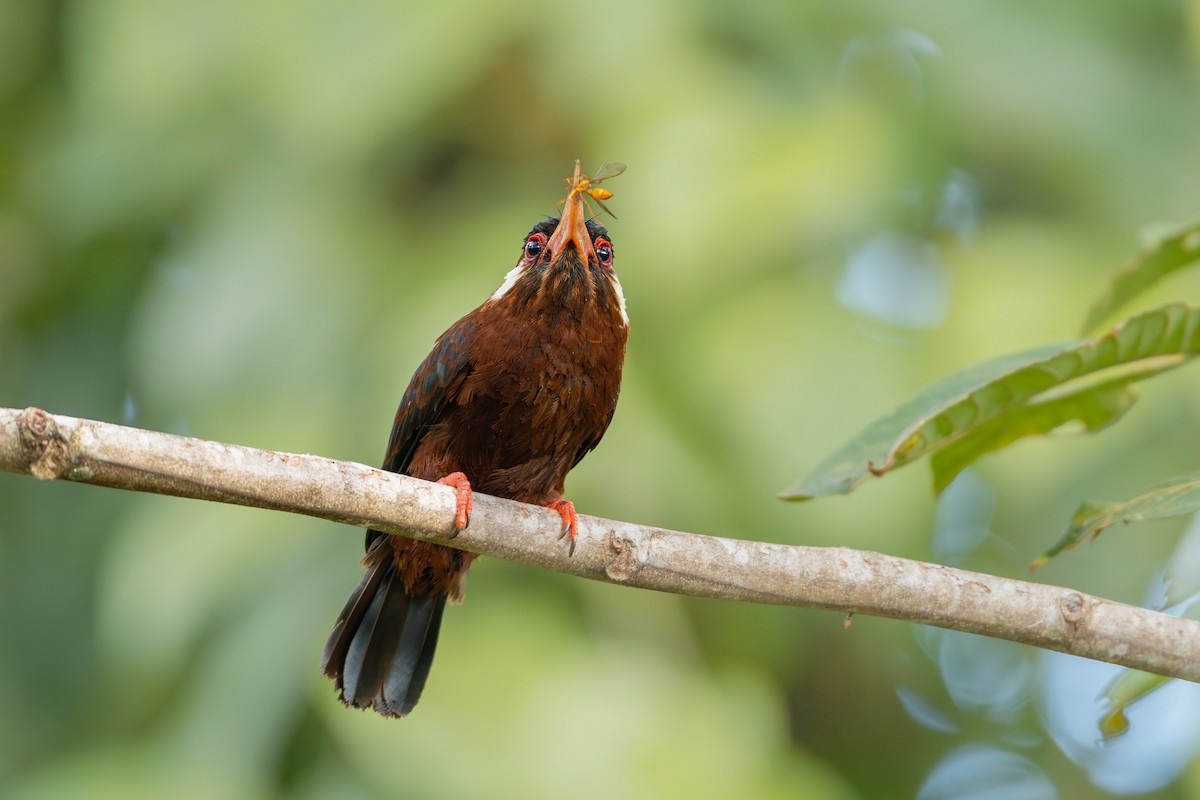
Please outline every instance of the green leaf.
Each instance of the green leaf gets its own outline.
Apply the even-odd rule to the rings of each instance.
[[[1030,567],[1035,569],[1065,550],[1072,548],[1085,538],[1095,539],[1104,529],[1118,523],[1125,523],[1190,514],[1200,510],[1200,473],[1194,473],[1172,479],[1128,500],[1117,502],[1084,502],[1076,511],[1068,528],[1058,542],[1038,557]]]
[[[1106,688],[1105,695],[1107,709],[1098,724],[1104,740],[1110,740],[1126,733],[1130,729],[1126,713],[1129,706],[1172,680],[1173,679],[1137,670],[1125,670]]]
[[[1134,297],[1168,274],[1195,261],[1200,259],[1200,223],[1195,223],[1170,236],[1163,238],[1127,263],[1111,280],[1105,292],[1093,305],[1087,315],[1083,331],[1094,330],[1110,315]]]
[[[1132,404],[1133,394],[1123,393],[1128,384],[1175,367],[1200,352],[1200,309],[1179,302],[1131,317],[1104,334],[1092,339],[1044,347],[975,365],[944,379],[871,425],[816,467],[811,474],[781,494],[784,499],[803,500],[851,491],[871,474],[878,476],[928,455],[944,452],[933,468],[938,487],[981,455],[1030,435],[1046,433],[1076,419],[1091,431],[1113,422]]]
[[[1087,389],[1050,400],[1010,409],[989,420],[933,454],[931,460],[934,478],[934,490],[939,493],[950,484],[959,473],[985,453],[1001,449],[1025,437],[1050,433],[1071,422],[1079,421],[1086,432],[1098,430],[1117,421],[1136,401],[1136,393],[1127,385],[1130,379],[1122,378],[1105,385]]]

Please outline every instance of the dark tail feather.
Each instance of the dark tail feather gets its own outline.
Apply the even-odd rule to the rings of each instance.
[[[342,702],[358,708],[373,708],[385,716],[403,716],[412,710],[420,696],[432,662],[446,596],[406,596],[391,558],[384,558],[371,567],[347,602],[326,644],[322,660],[322,671],[337,684]]]

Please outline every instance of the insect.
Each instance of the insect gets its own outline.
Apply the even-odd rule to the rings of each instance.
[[[567,198],[560,202],[564,203],[575,195],[587,195],[604,211],[615,219],[615,215],[602,202],[611,198],[614,193],[597,185],[602,182],[622,174],[626,168],[626,164],[622,162],[606,162],[602,164],[592,177],[581,173],[579,160],[576,160],[575,175],[565,180],[570,188]],[[583,198],[586,206],[587,199]]]

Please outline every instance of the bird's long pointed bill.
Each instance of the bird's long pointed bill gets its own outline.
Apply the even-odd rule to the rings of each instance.
[[[572,190],[568,194],[560,221],[548,242],[551,260],[557,260],[568,243],[573,243],[576,251],[585,265],[589,265],[597,259],[585,223],[586,216],[581,193],[574,191],[580,180],[580,162],[576,161],[574,176],[571,183]]]

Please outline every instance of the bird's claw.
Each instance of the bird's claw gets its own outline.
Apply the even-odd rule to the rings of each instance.
[[[469,517],[472,507],[472,491],[470,483],[465,474],[461,472],[453,472],[439,479],[437,483],[450,486],[457,490],[456,511],[454,523],[455,530],[451,537],[453,538],[469,525]]]
[[[573,502],[562,498],[546,503],[545,506],[558,512],[562,519],[562,528],[558,540],[569,536],[569,556],[573,555],[578,534],[577,516]]]

